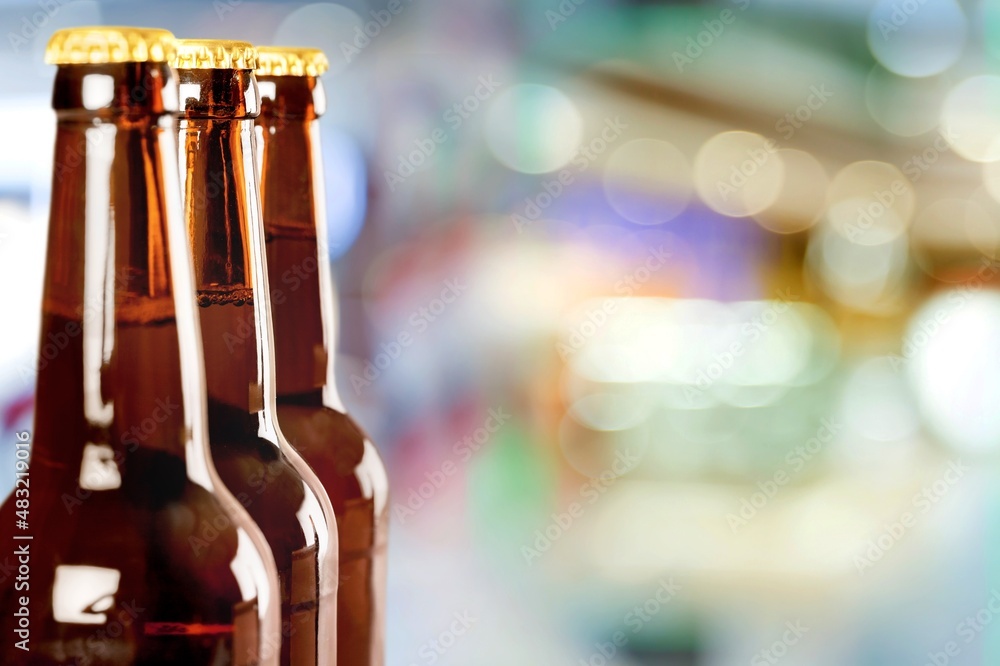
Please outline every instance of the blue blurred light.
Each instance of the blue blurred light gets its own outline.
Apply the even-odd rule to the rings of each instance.
[[[326,213],[328,232],[328,244],[330,259],[334,260],[344,255],[356,240],[363,225],[367,209],[367,179],[364,155],[355,138],[340,130],[324,130],[322,139],[324,168],[326,184]]]

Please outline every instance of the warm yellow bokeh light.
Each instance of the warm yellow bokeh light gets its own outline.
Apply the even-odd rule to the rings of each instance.
[[[885,162],[871,161],[862,161],[850,164],[837,173],[831,182],[827,193],[828,209],[827,217],[833,229],[850,242],[862,245],[876,245],[890,241],[905,231],[913,216],[915,204],[915,192],[911,183],[898,168]]]
[[[718,134],[710,139],[701,147],[696,158],[694,169],[695,186],[702,200],[715,211],[731,217],[742,217],[759,213],[774,203],[780,194],[785,177],[785,167],[774,142],[754,133],[742,131],[731,131]]]
[[[813,155],[807,152],[793,149],[783,149],[778,151],[785,167],[785,176],[783,185],[776,200],[770,207],[754,216],[757,222],[766,229],[783,234],[799,232],[809,228],[815,224],[824,210],[829,179],[823,167]]]
[[[949,198],[935,201],[920,212],[914,220],[911,231],[911,240],[914,244],[929,248],[958,250],[967,249],[980,243],[984,243],[997,236],[996,231],[1000,229],[992,219],[989,211],[977,201],[970,199]]]

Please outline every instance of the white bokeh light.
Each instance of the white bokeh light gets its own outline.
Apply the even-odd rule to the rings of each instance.
[[[867,360],[850,371],[845,383],[841,407],[843,418],[852,430],[866,439],[881,442],[899,441],[914,436],[919,428],[918,416],[908,392],[903,375],[898,372],[892,358],[876,357]]]
[[[583,131],[583,120],[575,104],[561,91],[551,86],[534,84],[521,84],[513,86],[497,95],[488,112],[486,122],[486,138],[491,151],[499,161],[513,170],[525,173],[546,173],[566,165],[579,149]]]
[[[351,9],[342,5],[333,3],[315,3],[305,5],[289,13],[276,29],[273,40],[273,44],[320,48],[327,54],[330,67],[329,72],[335,74],[343,70],[378,39],[378,34],[372,36],[365,32],[365,22],[360,15]]]
[[[1000,410],[994,408],[1000,399],[1000,355],[997,351],[997,342],[1000,338],[1000,293],[979,291],[972,286],[946,292],[929,300],[912,320],[902,342],[899,360],[907,369],[925,420],[932,431],[949,446],[962,452],[982,453],[995,451],[1000,445]]]
[[[956,63],[960,57],[968,35],[968,23],[964,13],[955,0],[879,0],[872,9],[868,25],[868,44],[874,56],[886,69],[901,75],[911,77],[925,77],[941,73]]]
[[[1000,160],[1000,76],[980,75],[967,78],[951,89],[945,100],[941,116],[942,134],[958,154],[969,160],[977,162],[989,162]]]

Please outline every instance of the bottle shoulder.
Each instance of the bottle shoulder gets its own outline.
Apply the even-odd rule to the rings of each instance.
[[[251,588],[240,588],[232,567],[249,556],[241,550],[240,526],[235,524],[214,493],[199,484],[187,481],[164,493],[162,488],[139,498],[128,486],[97,490],[77,487],[71,490],[43,483],[43,477],[38,476],[25,530],[15,533],[16,498],[12,494],[0,507],[4,527],[0,533],[10,541],[27,533],[33,571],[41,578],[55,575],[57,567],[64,576],[81,572],[80,585],[89,580],[85,574],[98,570],[113,572],[122,579],[122,585],[139,594],[149,571],[165,566],[164,576],[180,583],[198,581],[204,586],[211,584],[211,599],[225,607],[251,599],[255,589],[268,583],[267,578],[254,576]]]
[[[289,443],[313,468],[332,498],[344,501],[351,499],[375,500],[380,505],[387,494],[387,471],[376,446],[350,415],[323,405],[283,404],[279,403],[277,412],[279,426]]]
[[[257,435],[244,435],[225,438],[216,437],[209,443],[215,467],[224,484],[262,529],[272,548],[278,547],[290,550],[306,547],[316,541],[315,531],[328,522],[321,514],[322,503],[317,496],[323,492],[322,488],[314,488],[307,479],[308,472],[299,468],[298,464],[282,450],[277,440]],[[306,521],[301,520],[303,510],[311,515],[313,519]]]

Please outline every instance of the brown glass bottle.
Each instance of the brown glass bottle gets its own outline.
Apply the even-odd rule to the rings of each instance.
[[[374,445],[347,413],[337,391],[333,366],[337,329],[333,286],[328,263],[318,118],[325,108],[325,98],[319,76],[325,69],[325,57],[316,50],[261,47],[258,74],[262,95],[262,109],[258,121],[258,140],[262,143],[261,192],[274,318],[278,420],[289,441],[313,467],[333,501],[340,528],[339,666],[381,666],[384,662],[386,551],[388,519],[388,482],[385,468]]]
[[[336,522],[330,500],[310,468],[283,438],[275,422],[272,339],[258,189],[253,124],[260,102],[254,75],[256,53],[248,43],[180,39],[177,64],[181,93],[180,145],[183,164],[184,210],[194,262],[195,283],[204,342],[208,397],[209,438],[211,451],[220,476],[262,529],[275,556],[280,579],[283,628],[282,665],[298,666],[335,663],[337,570],[338,544]]]
[[[0,511],[2,547],[26,568],[5,578],[0,594],[0,664],[127,666],[137,664],[245,665],[277,664],[279,629],[276,568],[260,532],[218,480],[205,443],[205,393],[189,260],[179,208],[175,123],[177,84],[169,65],[174,39],[165,31],[118,28],[81,28],[56,32],[45,57],[58,65],[53,97],[57,118],[55,159],[44,288],[36,409],[30,467]]]

